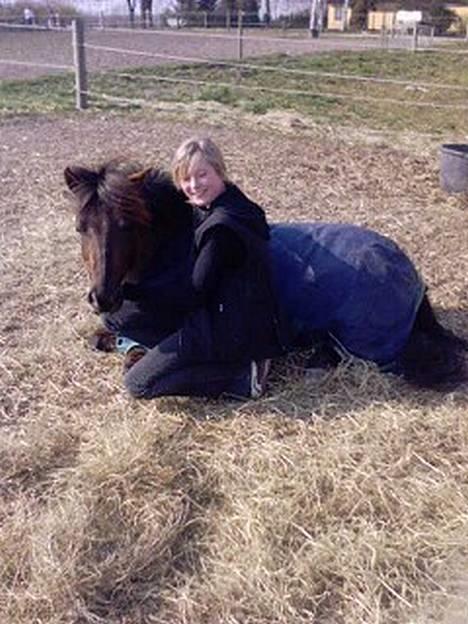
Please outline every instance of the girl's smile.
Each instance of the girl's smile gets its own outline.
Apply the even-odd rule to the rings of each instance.
[[[181,188],[192,204],[198,207],[207,206],[213,202],[225,189],[225,182],[212,165],[201,155],[197,153],[192,160],[186,174],[181,181]]]

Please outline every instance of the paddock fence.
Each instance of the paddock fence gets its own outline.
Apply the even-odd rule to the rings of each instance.
[[[297,32],[288,32],[287,36],[274,36],[263,30],[244,28],[243,14],[239,12],[235,29],[186,29],[183,25],[174,29],[143,29],[116,27],[103,27],[99,22],[74,18],[70,25],[53,28],[37,25],[0,24],[0,76],[7,78],[27,77],[29,72],[38,76],[50,73],[75,72],[75,105],[78,110],[87,108],[92,100],[152,107],[155,99],[146,96],[148,89],[141,87],[141,97],[131,97],[123,91],[119,94],[95,90],[93,77],[112,68],[114,77],[131,81],[137,78],[130,73],[132,68],[156,68],[170,64],[188,68],[193,64],[226,68],[234,80],[197,80],[178,71],[168,75],[146,74],[138,77],[142,84],[157,83],[173,83],[218,89],[233,89],[253,92],[336,99],[345,98],[360,101],[379,101],[402,106],[430,107],[467,110],[468,106],[463,100],[446,103],[436,101],[419,101],[406,97],[393,99],[364,93],[351,95],[316,87],[313,80],[328,78],[336,82],[354,81],[365,85],[392,84],[401,86],[407,93],[440,90],[466,94],[468,88],[464,86],[378,77],[332,72],[298,70],[282,66],[254,63],[255,58],[278,53],[286,57],[340,50],[406,50],[413,53],[440,52],[457,56],[468,54],[468,50],[447,45],[447,41],[436,38],[433,32],[416,28],[408,35],[385,31],[377,35],[324,34],[318,40],[302,36]],[[242,74],[249,71],[263,72],[272,76],[279,73],[302,75],[301,88],[290,89],[242,84]],[[24,38],[29,44],[22,47],[22,58],[14,57],[13,46],[1,45],[8,37],[12,40]],[[43,55],[40,49],[50,47]]]

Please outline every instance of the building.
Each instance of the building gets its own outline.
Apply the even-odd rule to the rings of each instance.
[[[367,30],[372,31],[380,31],[384,28],[390,30],[397,28],[411,30],[417,24],[427,20],[427,15],[425,11],[421,10],[401,10],[396,3],[380,2],[375,10],[369,11],[367,19]],[[350,22],[352,14],[352,10],[349,6],[349,0],[330,0],[328,6],[328,30],[346,30]],[[458,31],[467,32],[468,26],[468,3],[446,3],[445,7],[450,10],[459,17],[459,21],[455,24],[451,25],[449,32],[454,32]]]

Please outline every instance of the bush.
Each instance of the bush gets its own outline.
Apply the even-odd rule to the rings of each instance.
[[[435,28],[434,35],[445,35],[452,25],[457,22],[460,21],[458,16],[451,10],[442,5],[434,4],[429,11],[429,18],[431,25]]]

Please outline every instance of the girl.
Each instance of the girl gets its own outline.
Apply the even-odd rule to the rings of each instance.
[[[186,196],[193,208],[194,240],[194,253],[191,281],[192,312],[186,317],[180,329],[146,352],[141,350],[134,355],[141,356],[126,373],[125,384],[134,397],[148,398],[165,395],[192,395],[214,397],[226,394],[242,397],[258,397],[263,394],[269,366],[269,358],[282,352],[277,330],[276,310],[270,283],[268,250],[269,230],[264,211],[228,179],[225,163],[219,148],[210,138],[193,138],[184,142],[175,153],[172,169],[174,183]]]

